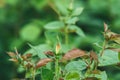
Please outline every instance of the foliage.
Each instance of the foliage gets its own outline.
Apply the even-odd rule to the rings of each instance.
[[[30,44],[28,45],[32,48],[24,54],[23,55],[19,54],[17,50],[15,50],[15,53],[11,52],[8,52],[8,55],[12,58],[9,60],[18,63],[24,70],[22,71],[25,71],[25,79],[30,79],[34,80],[38,77],[36,76],[41,76],[41,78],[39,79],[46,80],[50,80],[48,79],[57,80],[108,80],[108,78],[106,72],[99,69],[98,67],[100,67],[112,65],[117,65],[119,62],[119,49],[113,46],[110,45],[112,44],[119,45],[120,41],[119,34],[113,32],[109,30],[107,24],[104,23],[104,30],[103,34],[104,38],[103,44],[102,46],[98,44],[97,46],[101,47],[100,48],[97,54],[96,53],[95,51],[86,51],[75,48],[78,46],[75,46],[73,47],[74,44],[70,45],[70,43],[72,43],[69,38],[73,33],[74,33],[78,34],[77,38],[78,37],[84,38],[85,36],[84,32],[80,28],[75,25],[75,23],[77,20],[77,16],[80,15],[83,10],[83,8],[79,7],[75,7],[74,4],[73,0],[70,1],[72,2],[67,2],[67,0],[66,1],[62,6],[61,4],[65,1],[61,0],[59,4],[57,0],[53,0],[53,1],[54,4],[52,6],[50,1],[50,3],[51,7],[55,10],[58,15],[59,19],[59,21],[55,21],[45,24],[44,28],[46,32],[52,32],[52,34],[55,34],[56,38],[51,36],[50,34],[45,34],[47,38],[47,36],[48,36],[54,40],[53,43],[51,40],[49,43],[45,43],[44,45],[39,44],[41,45],[35,47]],[[33,25],[30,24],[23,28],[21,32],[21,37],[26,40],[30,41],[34,41],[38,36],[39,33],[40,35],[40,32],[37,26],[32,24]],[[68,51],[65,52],[62,46],[64,45],[67,49],[68,47]],[[33,33],[28,33],[31,31],[33,31]],[[45,76],[47,75],[51,77],[49,77]],[[73,38],[75,36],[74,34]],[[44,73],[47,72],[47,74]]]
[[[1,60],[0,61],[0,79],[3,80],[9,80],[8,77],[11,78],[11,77],[24,78],[24,74],[25,72],[23,67],[18,67],[18,70],[15,70],[17,66],[20,66],[17,64],[11,64],[11,62],[8,62],[8,57],[5,53],[5,51],[11,51],[15,46],[20,51],[19,55],[22,56],[26,56],[26,54],[32,54],[32,57],[28,59],[30,59],[32,64],[36,64],[40,61],[45,59],[48,57],[53,59],[53,61],[48,63],[44,66],[36,71],[36,79],[45,78],[46,80],[46,78],[44,74],[46,73],[40,73],[41,71],[44,72],[51,72],[47,74],[46,75],[52,74],[51,77],[52,79],[54,75],[53,71],[55,62],[54,58],[56,54],[54,53],[57,51],[58,58],[61,60],[61,59],[65,59],[69,60],[67,61],[59,62],[59,63],[63,71],[65,66],[69,65],[69,63],[74,62],[74,61],[79,63],[79,61],[84,60],[81,62],[85,63],[84,58],[89,60],[89,56],[91,56],[93,62],[92,65],[94,65],[94,60],[96,65],[98,64],[98,69],[101,70],[100,74],[104,74],[105,80],[106,78],[106,74],[105,76],[106,72],[108,77],[111,80],[119,80],[119,73],[117,74],[119,66],[119,59],[117,53],[118,55],[119,47],[119,34],[113,33],[115,32],[108,31],[106,36],[107,40],[111,40],[107,43],[101,39],[101,32],[103,28],[103,21],[104,21],[110,24],[110,27],[112,31],[117,30],[115,31],[119,33],[119,28],[120,30],[119,24],[120,20],[118,19],[120,18],[119,11],[119,0],[107,0],[109,1],[101,0],[74,0],[74,4],[69,0],[14,0],[1,0],[0,3],[0,32],[1,30],[0,39],[0,53],[2,53],[0,56]],[[75,79],[83,77],[85,75],[83,75],[86,70],[85,66],[85,70],[81,71],[84,73],[79,73],[78,71],[65,72],[63,76],[64,77],[68,79],[72,78],[70,77],[66,77],[70,75],[71,76],[80,74],[73,79]],[[32,76],[31,71],[32,73],[33,69],[31,69],[26,73],[27,77],[28,77]],[[92,75],[88,75],[91,77],[86,77],[86,79],[97,79]],[[101,51],[102,45],[104,42],[106,49]],[[60,50],[54,48],[59,43],[60,45]],[[55,22],[59,22],[54,24],[50,27],[45,27],[50,24]],[[27,43],[31,43],[28,45],[33,49],[29,49]],[[112,66],[112,65],[116,65],[117,62],[117,68],[113,67]],[[67,25],[68,25],[68,29],[63,28]],[[60,37],[57,41],[56,37],[58,36]],[[93,54],[97,52],[98,55]],[[100,77],[101,76],[97,75],[96,76],[100,78]],[[111,55],[115,57],[111,58]],[[6,70],[8,71],[9,69],[9,72],[5,72]],[[36,46],[31,46],[33,45],[38,45]],[[77,55],[75,55],[71,54],[73,53]],[[68,55],[73,55],[69,57]],[[25,60],[25,65],[27,64]],[[109,67],[112,67],[112,68],[109,69]],[[99,56],[102,55],[102,57]],[[80,53],[78,52],[81,51]],[[99,60],[99,65],[98,62]]]

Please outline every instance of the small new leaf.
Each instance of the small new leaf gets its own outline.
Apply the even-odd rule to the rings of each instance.
[[[61,47],[59,42],[56,46],[56,54],[58,54],[60,50]]]
[[[110,31],[107,31],[105,35],[106,40],[113,41],[119,44],[120,44],[120,34],[115,33]]]
[[[104,32],[107,32],[108,31],[108,27],[106,23],[104,23]]]
[[[91,60],[97,61],[98,63],[98,57],[96,53],[92,51],[91,50],[90,55]]]

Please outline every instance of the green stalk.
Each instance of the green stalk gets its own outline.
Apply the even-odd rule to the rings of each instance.
[[[33,68],[33,73],[32,80],[35,80],[35,74],[36,70],[34,69]]]
[[[59,65],[58,61],[59,63],[58,59],[56,59],[55,64],[55,75],[54,80],[59,80]]]
[[[65,31],[65,44],[67,45],[69,41],[68,40],[69,36],[68,38],[68,26],[66,24]]]
[[[102,52],[101,50],[100,56],[102,56],[106,47],[107,43],[107,42],[108,41],[104,40],[103,45]]]

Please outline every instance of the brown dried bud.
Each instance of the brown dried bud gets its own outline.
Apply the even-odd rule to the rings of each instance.
[[[39,61],[38,62],[36,65],[36,68],[38,68],[46,65],[47,63],[52,61],[53,60],[49,58],[46,58],[42,59]]]
[[[56,54],[58,54],[60,50],[61,47],[59,42],[56,46]]]
[[[28,53],[30,54],[26,54],[21,56],[23,60],[27,60],[27,59],[32,57],[32,54]]]
[[[30,62],[29,62],[25,65],[28,69],[29,68],[33,67],[33,64]]]
[[[85,51],[78,49],[73,49],[71,50],[64,55],[62,59],[65,60],[70,60],[75,58],[82,57],[87,55]]]
[[[107,24],[105,22],[104,24],[104,32],[107,32],[108,28]]]
[[[92,51],[91,50],[90,55],[91,60],[94,60],[98,62],[98,57],[96,53]]]
[[[112,32],[110,30],[106,32],[105,37],[106,40],[113,41],[119,44],[120,44],[120,34],[119,34]]]
[[[45,55],[49,55],[53,56],[55,54],[51,51],[47,51],[43,53],[47,54]]]

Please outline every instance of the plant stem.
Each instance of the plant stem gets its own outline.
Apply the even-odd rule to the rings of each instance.
[[[33,68],[33,73],[32,80],[35,80],[35,74],[36,70],[34,69]]]
[[[102,51],[101,50],[100,56],[102,56],[106,47],[107,41],[108,40],[104,40]]]
[[[56,57],[55,66],[55,75],[54,80],[59,80],[59,63],[57,62],[59,62],[57,58]]]
[[[69,39],[68,34],[68,27],[66,25],[65,30],[65,44],[68,44],[68,37]]]

